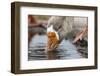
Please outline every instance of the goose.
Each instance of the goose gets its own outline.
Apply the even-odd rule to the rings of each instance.
[[[48,20],[47,27],[47,35],[51,34],[50,33],[50,32],[55,33],[55,36],[53,36],[52,35],[50,36],[48,36],[48,44],[47,45],[47,50],[50,50],[51,49],[51,52],[54,48],[55,50],[58,46],[66,36],[67,34],[71,32],[71,31],[75,29],[74,27],[73,29],[74,23],[74,17],[70,16],[65,16],[67,17],[63,16],[54,16],[50,17],[50,19]],[[81,40],[84,36],[86,32],[87,34],[86,30],[87,32],[87,25],[84,29],[83,27],[83,30],[79,32],[80,34],[76,36],[74,40],[73,39],[73,43],[75,43],[79,40]],[[55,42],[52,42],[52,44],[51,42],[53,38],[50,40],[49,40],[51,37],[52,36],[52,37],[57,37],[54,39],[58,39],[53,41],[56,41],[56,45]],[[52,47],[50,48],[48,48],[48,47]],[[49,45],[50,42],[51,44]],[[52,46],[53,45],[55,46]]]

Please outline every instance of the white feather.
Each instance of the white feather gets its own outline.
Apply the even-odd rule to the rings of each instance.
[[[59,37],[58,32],[53,29],[53,25],[51,25],[51,26],[47,28],[47,33],[50,32],[54,32],[55,33],[58,40],[59,40]]]

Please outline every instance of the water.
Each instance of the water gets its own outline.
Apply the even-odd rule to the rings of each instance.
[[[28,54],[28,60],[47,60],[47,59],[51,60],[54,59],[52,60],[59,59],[74,59],[85,58],[83,55],[78,52],[76,46],[72,44],[73,43],[69,40],[63,40],[57,49],[50,52],[45,53],[46,43],[47,45],[47,39],[46,35],[37,35],[33,37],[31,42],[30,42]]]

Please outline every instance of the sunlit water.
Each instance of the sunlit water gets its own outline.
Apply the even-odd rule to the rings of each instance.
[[[31,42],[30,42],[28,54],[28,60],[40,60],[55,59],[75,59],[84,58],[77,50],[77,48],[75,46],[75,44],[74,46],[70,40],[63,40],[57,49],[52,52],[46,54],[45,51],[46,46],[47,42],[47,38],[46,35],[37,35],[33,37]]]

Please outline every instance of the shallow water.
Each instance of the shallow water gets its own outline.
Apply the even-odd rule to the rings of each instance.
[[[49,52],[45,53],[45,48],[47,43],[47,39],[46,35],[35,35],[32,39],[32,41],[30,43],[28,53],[28,60],[47,60],[48,59],[50,60],[54,59],[52,60],[59,59],[74,59],[85,58],[87,57],[85,57],[77,51],[77,49],[75,45],[74,46],[70,40],[63,40],[57,49],[52,51],[53,52]]]

